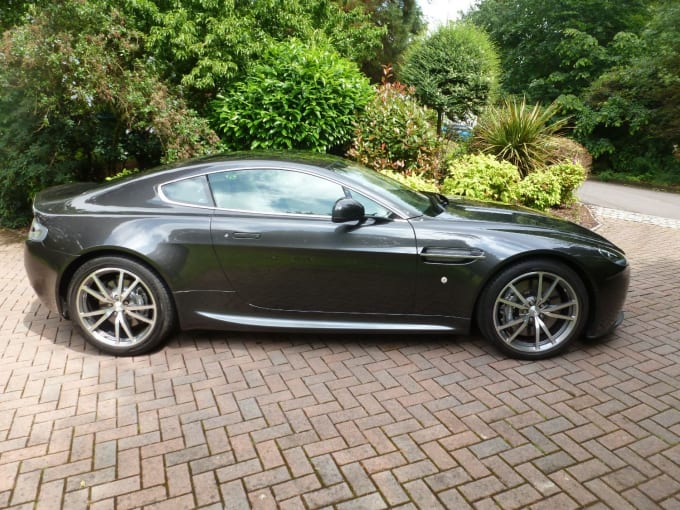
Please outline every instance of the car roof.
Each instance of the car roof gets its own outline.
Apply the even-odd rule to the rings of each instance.
[[[159,187],[172,181],[210,173],[262,164],[268,166],[272,164],[290,168],[301,167],[314,168],[317,173],[343,181],[349,186],[361,184],[342,174],[344,169],[355,166],[353,162],[336,156],[298,151],[247,151],[212,155],[178,162],[146,170],[132,175],[83,189],[81,197],[70,200],[72,205],[81,204],[83,209],[90,209],[92,205],[99,208],[131,207],[152,204],[158,195]],[[387,196],[380,194],[372,198],[385,204],[403,218],[415,217],[421,214],[418,210],[405,205],[395,203]],[[43,194],[40,206],[44,207],[47,196]],[[373,193],[368,192],[369,199]]]

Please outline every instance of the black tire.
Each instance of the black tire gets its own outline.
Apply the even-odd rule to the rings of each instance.
[[[581,336],[587,321],[588,309],[588,293],[581,279],[575,271],[560,262],[548,259],[535,259],[517,263],[504,269],[489,282],[481,294],[477,308],[477,323],[482,335],[512,357],[523,359],[541,359],[550,357],[562,351],[577,338]]]
[[[102,351],[119,356],[128,356],[144,354],[152,350],[165,340],[174,327],[175,321],[174,306],[169,292],[159,277],[147,267],[129,258],[113,256],[106,256],[87,261],[75,273],[70,282],[67,295],[69,316],[88,342]]]

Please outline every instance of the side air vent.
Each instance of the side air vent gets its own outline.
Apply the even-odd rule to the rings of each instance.
[[[466,264],[486,257],[483,251],[478,249],[445,248],[431,247],[425,247],[419,256],[427,263],[450,264]]]

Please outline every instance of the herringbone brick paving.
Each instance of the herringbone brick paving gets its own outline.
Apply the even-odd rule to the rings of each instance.
[[[0,236],[0,507],[25,508],[267,508],[295,509],[466,508],[609,508],[680,509],[680,231],[608,218],[601,232],[627,250],[633,267],[626,321],[608,340],[580,344],[558,358],[539,362],[509,361],[481,340],[430,336],[178,334],[165,348],[149,356],[116,359],[92,350],[72,329],[39,305],[24,276],[21,242],[7,232]]]

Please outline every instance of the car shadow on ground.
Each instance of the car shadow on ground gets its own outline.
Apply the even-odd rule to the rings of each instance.
[[[232,348],[261,346],[267,350],[305,346],[316,348],[326,345],[329,349],[352,346],[371,348],[376,347],[386,351],[398,349],[417,349],[426,344],[428,348],[445,347],[451,349],[458,347],[475,351],[480,355],[482,349],[495,357],[503,358],[502,354],[494,348],[490,348],[483,339],[477,336],[463,336],[447,334],[429,334],[415,333],[407,334],[393,333],[389,334],[381,333],[372,334],[343,332],[337,333],[234,331],[219,331],[197,330],[195,331],[177,331],[165,342],[150,354],[165,350],[173,350],[184,349],[188,346],[193,346],[196,351]],[[23,324],[30,331],[55,345],[60,344],[76,352],[99,352],[103,356],[108,356],[87,343],[73,323],[46,309],[36,297],[27,309],[23,318]]]
[[[509,357],[484,339],[475,331],[466,336],[449,334],[417,333],[385,333],[315,332],[208,331],[193,331],[176,331],[168,340],[146,355],[154,355],[167,349],[168,356],[180,351],[186,353],[189,346],[194,348],[189,351],[199,355],[203,351],[216,352],[229,350],[236,356],[239,350],[250,352],[262,349],[268,352],[278,350],[286,351],[313,350],[325,347],[330,354],[350,350],[378,350],[384,352],[399,350],[405,353],[417,352],[423,350],[444,349],[451,354],[464,351],[473,356],[480,356],[489,364]],[[24,314],[23,323],[28,330],[55,345],[61,345],[76,353],[98,354],[104,358],[114,357],[88,344],[71,322],[46,309],[38,299],[34,299]],[[616,329],[611,335],[597,339],[583,339],[576,342],[558,357],[570,352],[591,348],[603,347],[617,339],[618,334]]]

